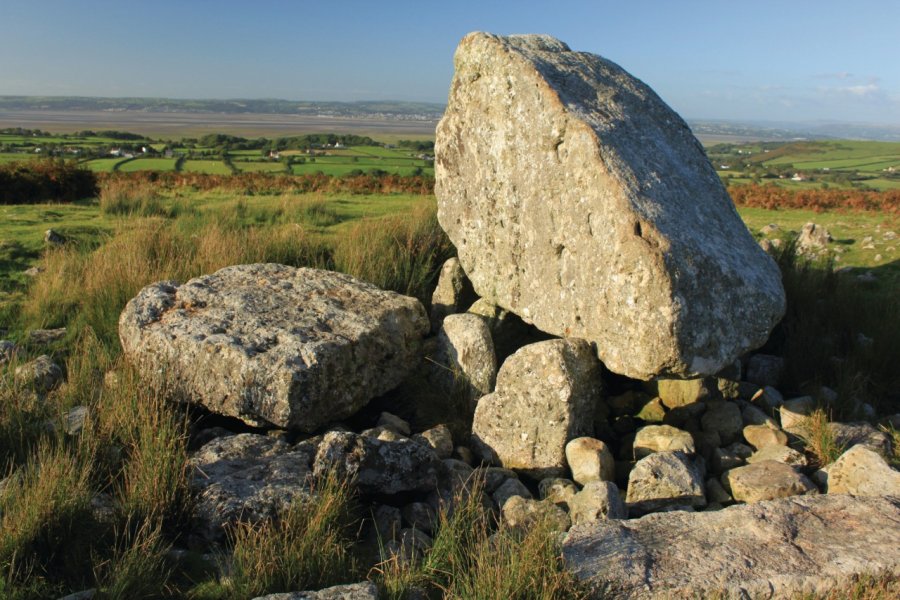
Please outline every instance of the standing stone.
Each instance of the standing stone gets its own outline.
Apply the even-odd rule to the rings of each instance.
[[[825,248],[833,239],[828,230],[823,227],[812,222],[807,222],[802,228],[796,242],[798,253],[811,253]]]
[[[119,320],[119,334],[125,354],[142,372],[184,400],[200,403],[213,412],[236,417],[252,424],[267,424],[310,431],[353,414],[371,399],[396,387],[417,364],[417,352],[429,326],[424,309],[416,299],[385,291],[341,273],[272,264],[251,264],[224,268],[211,275],[195,278],[180,286],[169,281],[146,286],[127,305]]]
[[[638,515],[676,507],[701,507],[706,505],[703,483],[703,475],[692,458],[681,452],[658,452],[650,455],[637,462],[629,475],[626,498],[630,514]]]
[[[465,311],[476,299],[472,286],[461,266],[458,258],[452,257],[443,264],[439,276],[437,285],[432,296],[432,304],[430,317],[433,331],[437,331],[446,316]]]
[[[480,399],[475,412],[472,434],[473,449],[486,461],[525,473],[537,479],[563,475],[566,467],[565,448],[569,440],[591,433],[594,406],[600,390],[600,366],[588,343],[581,339],[547,340],[526,346],[507,359],[498,373],[496,391]]]
[[[493,391],[497,373],[497,362],[493,342],[489,328],[484,318],[474,314],[465,313],[449,315],[445,318],[438,334],[435,354],[431,361],[432,380],[449,395],[461,389],[473,400]]]
[[[600,358],[611,371],[644,380],[660,375],[680,377],[712,375],[746,351],[762,345],[784,312],[785,302],[778,266],[755,243],[702,149],[685,122],[648,87],[615,64],[596,55],[571,51],[564,43],[545,35],[501,36],[474,32],[463,39],[457,50],[448,106],[436,134],[436,189],[439,221],[455,246],[478,295],[522,317],[548,333],[594,341]]]
[[[565,455],[572,473],[572,478],[580,484],[585,485],[592,481],[612,481],[615,477],[615,460],[607,444],[603,441],[588,437],[582,437],[571,440],[565,447]]]

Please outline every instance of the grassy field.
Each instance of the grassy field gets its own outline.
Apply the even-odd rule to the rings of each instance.
[[[231,169],[221,161],[215,160],[186,160],[183,164],[181,171],[189,173],[202,173],[216,175],[227,175],[231,173]]]
[[[117,170],[124,172],[149,171],[171,171],[175,170],[177,159],[171,158],[137,158],[125,162],[120,165]]]

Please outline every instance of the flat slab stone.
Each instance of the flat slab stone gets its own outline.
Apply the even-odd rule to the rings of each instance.
[[[185,401],[199,403],[215,413],[237,417],[253,425],[269,424],[311,432],[330,422],[351,416],[371,399],[397,386],[415,365],[422,337],[430,330],[424,308],[416,299],[385,291],[341,273],[273,264],[253,264],[228,267],[185,283],[161,282],[146,287],[127,305],[118,321],[123,351],[142,372]]]
[[[594,598],[646,599],[703,598],[747,598],[786,599],[824,594],[836,587],[849,585],[854,577],[864,574],[886,572],[900,576],[900,552],[896,549],[900,533],[900,497],[854,497],[846,495],[799,496],[701,513],[677,512],[652,514],[636,520],[612,520],[572,528],[564,544],[563,553],[567,566],[579,580],[591,583]]]
[[[275,517],[290,506],[291,502],[309,497],[309,481],[315,447],[304,442],[293,447],[276,438],[257,434],[245,433],[217,438],[202,446],[189,461],[194,473],[190,484],[197,500],[194,514],[200,535],[211,541],[224,540],[227,525],[242,521],[254,523]]]
[[[480,297],[512,312],[547,333],[595,342],[599,358],[613,372],[644,380],[659,376],[692,377],[714,374],[748,350],[762,345],[785,311],[785,298],[778,266],[758,246],[737,213],[723,185],[687,124],[646,85],[603,57],[571,50],[563,42],[545,35],[501,36],[472,32],[457,47],[448,105],[436,132],[436,188],[439,221],[458,250],[459,261]]]

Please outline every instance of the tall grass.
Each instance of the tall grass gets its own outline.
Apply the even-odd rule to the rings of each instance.
[[[333,475],[328,475],[312,486],[310,499],[294,502],[278,520],[256,524],[238,523],[232,534],[233,546],[229,595],[234,598],[248,598],[269,593],[314,589],[347,582],[352,578],[353,567],[351,558],[353,501],[350,485]]]
[[[78,579],[78,573],[84,581],[90,571],[90,553],[86,551],[87,541],[95,537],[95,526],[90,513],[91,490],[89,483],[89,467],[59,445],[42,442],[25,466],[12,474],[0,498],[0,574],[6,578],[6,586],[23,583],[33,586],[33,579],[54,581]]]
[[[572,576],[563,570],[559,537],[549,521],[540,521],[525,529],[513,529],[502,523],[496,527],[495,516],[481,504],[483,481],[473,480],[456,496],[455,501],[440,511],[438,529],[431,547],[421,559],[407,560],[396,556],[389,559],[378,568],[380,583],[387,597],[393,600],[407,599],[415,591],[424,592],[432,597],[439,593],[443,598],[483,600],[563,600],[583,597],[582,590]]]
[[[121,178],[105,180],[100,188],[99,199],[100,210],[103,214],[134,217],[145,217],[158,216],[170,218],[176,217],[184,208],[178,202],[166,203],[159,193],[159,188],[150,181],[132,180]]]
[[[31,286],[21,312],[20,325],[22,329],[68,325],[76,331],[89,326],[107,348],[118,350],[118,318],[126,303],[144,286],[156,281],[167,280],[183,281],[234,264],[265,262],[339,270],[384,287],[426,300],[441,263],[450,255],[451,247],[436,221],[434,206],[430,204],[408,215],[363,221],[339,237],[326,238],[311,233],[298,223],[258,226],[244,226],[229,217],[228,211],[220,215],[190,216],[172,221],[144,220],[123,229],[99,249],[89,251],[72,246],[48,251],[41,262],[44,270]],[[290,209],[318,213],[315,203]]]
[[[793,244],[787,244],[779,254],[778,260],[787,297],[787,314],[772,335],[764,350],[783,356],[785,360],[785,392],[817,394],[819,386],[826,385],[838,391],[840,403],[832,408],[838,418],[852,418],[860,402],[867,402],[883,413],[897,412],[900,408],[900,370],[896,366],[900,350],[900,298],[895,294],[880,293],[868,288],[852,276],[835,272],[830,264],[818,265],[798,257]]]

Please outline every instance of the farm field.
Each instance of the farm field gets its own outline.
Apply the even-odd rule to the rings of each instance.
[[[867,141],[837,140],[829,141],[774,143],[723,144],[708,147],[707,152],[711,161],[724,181],[730,185],[749,183],[770,183],[787,188],[798,189],[831,187],[885,190],[900,188],[900,143]]]
[[[128,160],[120,164],[117,170],[124,172],[149,171],[171,171],[175,170],[177,159],[157,158],[137,158],[132,160]]]
[[[182,166],[182,172],[191,173],[199,173],[215,175],[226,175],[231,174],[231,169],[221,161],[217,160],[185,160]]]

